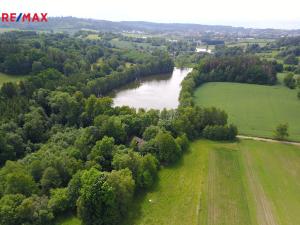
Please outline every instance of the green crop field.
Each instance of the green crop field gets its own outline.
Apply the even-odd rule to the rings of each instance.
[[[214,106],[225,110],[229,116],[229,122],[237,125],[240,134],[267,137],[273,137],[273,132],[276,126],[281,123],[288,123],[289,125],[290,139],[300,141],[300,102],[297,98],[297,90],[291,90],[282,85],[270,86],[247,84],[215,82],[216,83],[207,83],[199,87],[195,92],[195,101],[197,105],[204,106]]]
[[[260,142],[247,140],[236,143],[225,143],[206,141],[201,140],[193,143],[190,150],[179,163],[172,167],[166,168],[160,171],[158,185],[146,195],[141,195],[130,210],[130,217],[124,224],[150,225],[154,224],[167,225],[171,224],[190,225],[204,224],[209,225],[258,225],[262,224],[277,225],[291,225],[300,224],[299,212],[300,208],[300,182],[299,178],[300,170],[300,148],[284,144]]]
[[[25,76],[17,75],[9,75],[2,73],[0,73],[0,87],[3,83],[8,82],[17,82],[21,80],[25,79]]]

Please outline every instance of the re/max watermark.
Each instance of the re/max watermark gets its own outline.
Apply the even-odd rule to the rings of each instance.
[[[35,23],[40,22],[48,22],[48,13],[0,13],[1,19],[0,17],[1,22],[20,22],[22,23],[27,22],[31,22]]]

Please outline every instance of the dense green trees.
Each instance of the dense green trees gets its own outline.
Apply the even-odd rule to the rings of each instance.
[[[18,195],[6,195],[0,199],[0,222],[1,224],[10,225],[20,224],[21,220],[18,215],[18,208],[21,204],[22,202],[25,198],[26,197],[20,194],[16,194]]]
[[[234,140],[236,137],[238,130],[237,132],[237,127],[236,127],[233,125],[225,126],[216,125],[212,126],[206,126],[204,130],[203,131],[203,137],[213,140]]]
[[[294,77],[294,74],[292,73],[287,73],[289,74],[285,75],[284,80],[284,84],[291,89],[297,88],[296,87],[296,81]]]
[[[5,178],[5,188],[4,193],[7,194],[22,194],[26,196],[30,196],[32,194],[37,192],[37,186],[31,175],[24,172],[17,172],[13,173],[9,173]]]
[[[297,55],[292,54],[287,56],[286,56],[284,60],[285,65],[286,64],[293,65],[298,65],[299,61],[297,57],[295,56]]]
[[[21,216],[17,215],[17,220],[34,224],[41,224],[43,220],[51,224],[54,218],[64,213],[77,211],[85,224],[117,224],[126,215],[127,209],[135,193],[141,190],[150,188],[154,184],[160,164],[169,164],[176,161],[188,147],[189,141],[185,133],[191,129],[188,125],[192,124],[197,132],[193,134],[193,138],[201,136],[203,130],[207,125],[226,124],[227,118],[225,113],[216,109],[202,109],[197,107],[183,108],[179,110],[165,110],[161,112],[154,110],[145,111],[141,110],[137,111],[126,107],[111,107],[111,100],[107,98],[99,99],[94,97],[84,98],[78,98],[74,97],[74,101],[83,103],[80,112],[78,126],[84,123],[86,127],[69,127],[68,123],[53,118],[59,111],[55,111],[47,99],[49,94],[42,90],[38,98],[42,104],[38,107],[32,108],[28,115],[21,120],[21,124],[36,119],[45,125],[46,143],[29,144],[37,147],[36,151],[27,155],[22,159],[16,162],[7,161],[4,167],[0,170],[0,174],[3,178],[0,182],[0,197],[3,198],[8,195],[22,195],[24,199],[21,204],[24,210],[31,210],[36,213],[40,213],[38,217],[28,214]],[[145,139],[138,148],[131,149],[129,144],[133,137],[144,135]],[[9,131],[17,129],[24,134],[25,129],[12,124],[4,124],[1,129]],[[45,105],[49,116],[42,110]],[[51,92],[57,94],[56,90]],[[9,139],[5,139],[7,144]]]
[[[238,57],[232,57],[210,58],[206,60],[203,60],[195,70],[194,73],[199,74],[196,81],[199,85],[202,82],[217,81],[238,82],[245,83],[268,84],[276,84],[276,70],[274,66],[271,62],[261,60],[255,56],[251,56],[243,55]]]
[[[134,193],[135,187],[135,181],[133,180],[132,173],[128,168],[117,171],[113,171],[108,175],[107,180],[108,184],[112,187],[116,194],[116,201],[117,211],[118,215],[117,220],[120,221],[122,217],[126,216],[127,210],[128,212],[128,207],[132,201]]]
[[[70,197],[67,188],[59,188],[55,189],[51,189],[51,193],[50,198],[48,203],[48,207],[53,211],[54,215],[61,215],[70,209]]]
[[[102,140],[97,141],[95,145],[92,149],[90,154],[88,155],[88,159],[95,162],[95,163],[100,165],[100,168],[106,171],[110,171],[111,169],[111,165],[113,154],[115,150],[114,142],[114,138],[105,136]]]
[[[274,135],[275,139],[281,140],[285,140],[289,135],[288,130],[288,124],[279,124],[276,128],[274,132]]]
[[[262,60],[255,56],[247,55],[242,55],[238,56],[231,56],[213,57],[202,60],[198,65],[185,79],[182,83],[182,90],[180,94],[180,102],[181,106],[189,106],[193,105],[193,92],[195,88],[201,85],[206,82],[236,82],[245,83],[266,84],[271,85],[275,84],[277,80],[276,73],[278,69],[276,62],[270,62]]]
[[[159,132],[155,138],[155,140],[157,147],[157,158],[163,163],[171,163],[175,161],[180,157],[181,151],[180,146],[176,143],[174,138],[168,133],[160,132],[160,134]]]
[[[43,189],[43,191],[47,193],[50,189],[59,187],[60,186],[62,181],[61,180],[60,176],[58,172],[55,168],[51,167],[48,167],[44,172],[40,182]]]
[[[101,225],[104,224],[116,224],[117,222],[116,213],[117,215],[116,200],[116,195],[113,188],[107,181],[107,174],[103,173],[93,168],[82,173],[81,182],[82,186],[80,190],[80,196],[78,200],[78,212],[80,217],[86,225],[90,225],[97,224]]]
[[[38,143],[41,142],[46,139],[47,133],[46,135],[47,130],[47,126],[48,120],[47,116],[44,111],[43,108],[39,107],[39,108],[32,107],[28,113],[24,115],[24,123],[23,128],[24,134],[27,140],[29,140],[34,143]]]
[[[148,188],[152,186],[154,182],[157,175],[158,169],[158,161],[153,155],[147,154],[145,156],[141,156],[141,155],[131,150],[126,151],[128,152],[119,152],[115,154],[112,164],[114,169],[119,170],[128,168],[131,172],[136,185],[137,190],[140,189],[144,188]]]
[[[137,110],[126,107],[113,107],[111,98],[103,96],[115,88],[144,76],[172,71],[174,64],[172,59],[166,52],[153,50],[151,53],[137,52],[113,48],[104,39],[92,41],[81,37],[73,37],[63,34],[12,33],[0,36],[0,47],[1,71],[5,71],[30,73],[28,79],[17,84],[11,83],[4,84],[0,91],[0,223],[4,225],[19,224],[50,225],[54,223],[56,218],[66,213],[76,213],[82,220],[84,224],[119,224],[124,217],[135,193],[151,188],[155,182],[160,165],[174,163],[189,146],[189,140],[204,136],[204,130],[210,127],[219,127],[230,130],[232,136],[236,135],[228,125],[226,112],[213,108],[206,109],[199,107],[194,107],[190,104],[175,110]],[[190,97],[190,93],[199,80],[186,79],[181,96]],[[182,47],[180,43],[169,47],[176,51]],[[25,57],[22,63],[17,55],[21,55]],[[19,63],[20,67],[11,68],[14,63]],[[140,142],[134,145],[132,140]],[[13,40],[13,44],[8,40]]]

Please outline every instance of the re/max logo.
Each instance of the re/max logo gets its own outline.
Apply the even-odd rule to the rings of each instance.
[[[1,22],[48,22],[47,13],[18,13],[20,14],[14,13],[1,13]]]

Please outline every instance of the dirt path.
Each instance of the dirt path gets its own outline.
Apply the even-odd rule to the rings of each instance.
[[[267,142],[276,143],[288,144],[293,145],[300,146],[300,142],[297,142],[283,141],[276,140],[269,138],[253,137],[251,136],[237,135],[237,138],[242,139],[246,139],[259,141],[263,141]]]
[[[262,186],[259,181],[251,164],[251,158],[250,154],[246,151],[243,151],[246,173],[248,180],[250,188],[253,194],[256,207],[256,209],[257,221],[259,225],[276,225],[278,224],[275,217],[274,216],[272,210],[272,202],[269,201],[264,191]]]

